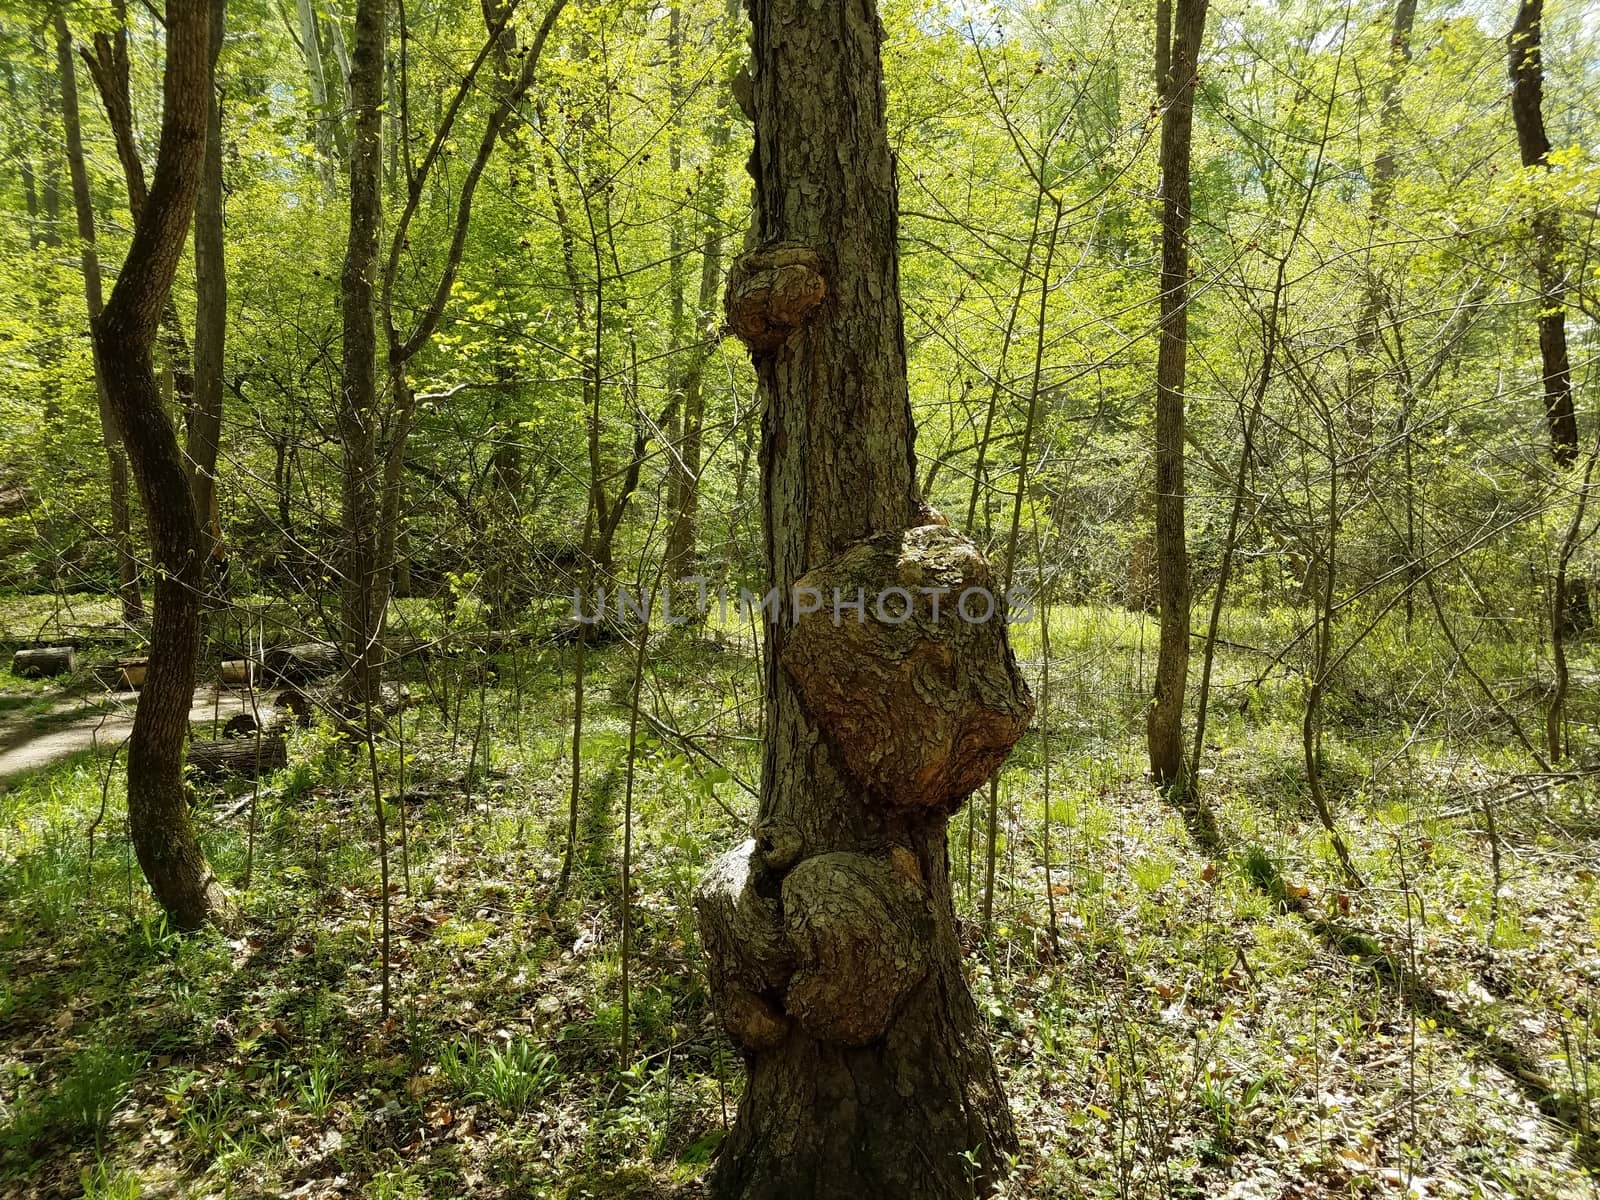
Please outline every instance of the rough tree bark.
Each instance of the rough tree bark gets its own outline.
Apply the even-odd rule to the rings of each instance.
[[[878,21],[872,1],[752,0],[757,211],[749,251],[734,263],[727,294],[730,326],[751,351],[763,395],[762,478],[768,576],[775,602],[765,609],[767,734],[762,792],[754,837],[718,861],[695,898],[715,1003],[726,1028],[748,1057],[749,1081],[711,1185],[720,1198],[967,1198],[987,1193],[1016,1138],[978,1014],[962,975],[948,875],[947,819],[1000,764],[1033,710],[1006,641],[1003,599],[987,620],[964,621],[952,608],[960,594],[994,588],[987,562],[918,498],[897,267],[895,166],[886,135]]]
[[[1190,579],[1185,532],[1184,442],[1190,204],[1190,145],[1198,56],[1207,8],[1206,0],[1176,0],[1175,12],[1167,0],[1157,5],[1157,78],[1164,110],[1161,133],[1160,184],[1163,207],[1160,318],[1154,430],[1155,543],[1160,604],[1160,634],[1153,700],[1146,727],[1151,773],[1162,786],[1182,785],[1184,766],[1182,720],[1189,657]]]
[[[82,261],[86,308],[92,328],[103,310],[103,293],[92,201],[81,134],[81,121],[71,37],[63,9],[58,7],[53,15],[61,93],[63,130]],[[118,568],[122,620],[130,622],[143,619],[144,606],[133,542],[128,486],[128,467],[115,416],[110,407],[105,386],[105,374],[96,345],[94,353],[95,379],[103,445],[107,460],[111,523]]]
[[[212,89],[210,0],[167,0],[163,115],[155,177],[120,275],[93,334],[104,367],[108,402],[118,421],[146,512],[158,576],[155,591],[149,666],[128,744],[128,803],[130,831],[141,868],[173,925],[187,931],[227,912],[227,900],[204,855],[191,820],[183,778],[184,748],[195,680],[204,561],[202,535],[177,434],[163,404],[150,357],[182,253],[204,167],[208,98]]]
[[[379,601],[387,574],[378,559],[378,534],[381,506],[381,477],[378,447],[378,380],[376,306],[382,207],[382,136],[387,0],[362,0],[357,4],[349,79],[353,132],[349,163],[350,208],[347,249],[341,275],[342,375],[337,420],[343,454],[342,504],[345,550],[342,574],[342,635],[350,653],[351,693],[359,698],[377,694],[383,606]]]

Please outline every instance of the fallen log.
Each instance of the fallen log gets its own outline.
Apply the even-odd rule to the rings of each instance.
[[[124,658],[96,665],[92,670],[95,679],[108,690],[135,690],[142,687],[148,665],[148,658]]]
[[[255,664],[250,659],[235,659],[221,661],[220,678],[222,685],[230,687],[243,687],[255,682],[258,672]]]
[[[216,779],[231,775],[254,777],[284,768],[288,762],[287,745],[280,730],[255,737],[226,739],[215,741],[195,741],[190,744],[187,761],[192,775],[206,779]]]
[[[75,661],[74,650],[68,646],[19,649],[13,656],[12,673],[23,678],[52,677],[72,672]]]
[[[328,642],[312,642],[275,647],[269,650],[264,658],[267,677],[291,684],[305,683],[331,675],[344,667],[344,657],[338,646]]]
[[[578,645],[580,638],[587,647],[596,648],[610,645],[629,636],[630,630],[619,622],[609,619],[602,619],[595,621],[584,621],[568,618],[540,640],[541,644],[554,647]]]
[[[303,719],[291,709],[267,705],[262,705],[253,712],[245,711],[234,714],[222,727],[223,736],[227,738],[253,737],[258,730],[264,734],[281,734],[293,723],[305,727],[309,725],[309,715]]]

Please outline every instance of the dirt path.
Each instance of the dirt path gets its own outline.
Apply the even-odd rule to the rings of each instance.
[[[137,692],[94,694],[63,698],[47,712],[18,719],[0,719],[0,790],[14,784],[23,777],[82,751],[96,750],[104,756],[120,748],[131,730]],[[190,714],[198,735],[210,736],[213,717],[222,722],[249,707],[247,695],[205,685],[196,689]]]

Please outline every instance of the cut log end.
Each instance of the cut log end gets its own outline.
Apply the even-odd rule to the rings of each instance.
[[[54,677],[69,673],[74,669],[75,657],[73,648],[64,646],[17,650],[13,656],[12,673],[20,678],[37,678]]]

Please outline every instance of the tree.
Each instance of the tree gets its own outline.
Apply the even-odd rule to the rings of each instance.
[[[86,306],[91,325],[99,318],[103,307],[103,288],[98,256],[93,208],[83,146],[80,113],[71,36],[64,9],[58,6],[52,16],[56,43],[64,137],[80,247]],[[143,619],[144,607],[133,543],[128,488],[128,464],[105,388],[105,371],[96,355],[95,377],[102,441],[107,460],[112,536],[116,550],[122,618],[127,622]]]
[[[154,181],[140,213],[122,270],[93,332],[110,407],[119,424],[148,521],[156,571],[149,665],[127,747],[129,828],[140,865],[159,903],[177,929],[191,930],[227,912],[228,900],[211,870],[190,817],[183,777],[184,750],[195,683],[205,553],[187,467],[152,368],[151,352],[169,300],[203,175],[212,76],[210,0],[168,0],[162,122]]]
[[[405,197],[380,271],[383,182],[383,118],[385,106],[386,6],[382,0],[362,0],[356,12],[355,45],[349,74],[354,126],[350,157],[350,219],[341,290],[344,337],[338,423],[343,450],[343,526],[346,541],[342,601],[343,636],[351,654],[350,693],[359,703],[376,703],[382,663],[384,626],[401,523],[405,453],[418,402],[407,370],[431,340],[448,303],[466,245],[477,187],[511,116],[532,85],[543,47],[566,1],[552,0],[514,72],[501,78],[474,155],[454,193],[448,223],[450,238],[433,288],[415,309],[409,330],[397,325],[395,289],[403,258],[411,249],[411,229],[437,168],[445,158],[461,108],[474,91],[481,68],[501,42],[517,6],[489,7],[487,40],[457,86],[422,157],[414,166],[407,154]],[[379,371],[377,326],[382,323],[386,353],[383,373]],[[380,374],[387,376],[388,404],[379,406]],[[399,137],[410,134],[402,120]]]
[[[386,0],[362,0],[357,4],[349,79],[353,132],[349,161],[349,216],[347,249],[340,280],[343,331],[338,426],[343,453],[342,498],[345,556],[342,565],[341,631],[352,655],[351,693],[365,701],[376,697],[387,574],[378,559],[381,482],[378,459],[378,379],[376,305],[382,211],[382,132],[387,14]]]
[[[994,577],[979,550],[922,503],[917,488],[898,270],[895,162],[887,140],[877,12],[866,0],[819,6],[800,0],[752,2],[756,210],[750,250],[734,263],[727,291],[729,325],[751,352],[764,402],[762,492],[770,604],[764,606],[766,729],[762,790],[755,836],[717,862],[696,895],[718,1014],[749,1060],[749,1081],[712,1185],[717,1197],[972,1197],[987,1191],[1016,1139],[976,1008],[962,976],[948,874],[947,819],[1000,765],[1033,711],[1006,640],[1003,597],[987,622],[958,620],[950,606],[957,594],[992,589]],[[835,622],[826,604],[861,596],[864,608]]]
[[[731,139],[730,95],[718,107],[710,133],[710,168],[702,173],[706,182],[696,200],[702,218],[699,294],[693,307],[686,366],[673,362],[669,394],[678,405],[681,435],[669,466],[669,526],[666,551],[668,579],[682,579],[692,570],[697,532],[705,414],[705,379],[707,364],[716,342],[708,328],[722,277],[724,173],[720,159]],[[682,241],[681,214],[674,214],[672,229],[672,327],[675,343],[683,337]],[[683,18],[676,6],[671,11],[671,66],[675,108],[682,105]],[[674,179],[681,168],[680,129],[675,121],[672,146]],[[728,0],[722,22],[735,25],[738,15],[737,0]]]
[[[205,530],[208,562],[220,586],[226,553],[219,521],[216,472],[222,421],[227,310],[220,99],[214,86],[208,94],[208,119],[203,181],[194,216],[194,249],[196,288],[196,310],[194,352],[194,401],[187,418],[187,452],[196,507]],[[225,31],[225,0],[211,0],[209,37],[214,74]]]
[[[1539,304],[1537,320],[1544,404],[1552,457],[1560,468],[1572,467],[1578,458],[1578,432],[1572,394],[1565,322],[1566,280],[1559,215],[1542,204],[1531,220]],[[1543,0],[1522,0],[1507,41],[1512,113],[1523,167],[1548,169],[1550,148],[1543,117],[1543,83],[1542,46]]]
[[[1207,0],[1177,0],[1175,14],[1170,0],[1161,0],[1157,7],[1156,75],[1163,109],[1160,156],[1161,228],[1160,316],[1154,429],[1155,545],[1160,606],[1160,636],[1153,699],[1146,727],[1151,773],[1162,786],[1183,784],[1182,718],[1189,657],[1190,579],[1186,542],[1184,457],[1190,213],[1190,152],[1194,93],[1198,78],[1198,54],[1206,14]]]

